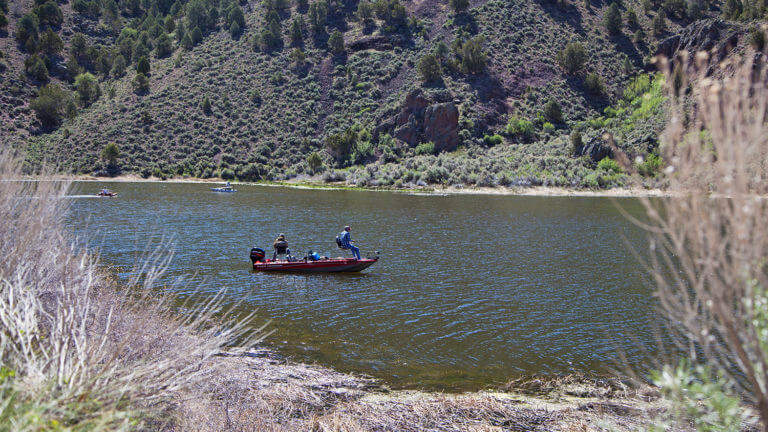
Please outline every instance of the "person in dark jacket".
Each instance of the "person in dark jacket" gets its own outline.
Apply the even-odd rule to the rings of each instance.
[[[273,244],[274,251],[273,256],[273,261],[276,260],[278,255],[286,255],[286,259],[290,259],[290,251],[288,247],[288,243],[283,233],[280,233],[278,237],[275,240]]]
[[[349,226],[345,226],[343,231],[340,233],[339,237],[342,249],[347,249],[351,250],[353,254],[356,259],[361,259],[360,255],[359,248],[351,244],[355,242],[351,238],[351,233],[350,235],[351,227]]]

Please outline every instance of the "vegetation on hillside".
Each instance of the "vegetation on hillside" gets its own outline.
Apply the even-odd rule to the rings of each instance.
[[[625,184],[628,177],[601,174],[596,156],[575,152],[569,137],[577,130],[591,149],[615,124],[598,131],[597,123],[618,115],[604,110],[622,102],[628,81],[643,73],[658,42],[688,23],[717,14],[717,3],[703,3],[690,10],[670,1],[608,4],[488,1],[413,2],[397,0],[355,1],[301,1],[273,0],[239,3],[226,0],[154,1],[119,3],[80,0],[59,6],[62,23],[51,7],[28,11],[13,23],[16,46],[30,64],[18,78],[3,84],[6,94],[28,95],[29,108],[11,108],[8,143],[29,150],[28,169],[33,170],[45,160],[73,173],[100,174],[134,173],[146,177],[194,176],[249,180],[323,179],[364,185],[405,186],[427,183],[450,185],[519,185],[540,184],[582,187],[607,187]],[[442,154],[440,143],[402,141],[394,121],[409,94],[421,88],[429,101],[455,101],[459,108],[459,151]],[[633,120],[637,130],[613,135],[613,144],[644,160],[655,158],[664,104]],[[108,142],[119,144],[121,155],[108,170],[100,155]],[[56,42],[59,28],[78,30]],[[543,110],[558,102],[560,116]],[[30,126],[23,122],[33,113],[36,120]],[[440,174],[444,163],[452,176]],[[5,74],[16,73],[12,62]],[[31,130],[31,138],[18,130]]]

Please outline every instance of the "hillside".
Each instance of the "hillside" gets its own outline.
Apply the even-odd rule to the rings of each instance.
[[[165,15],[154,7],[145,11],[143,21],[125,16],[109,29],[104,19],[86,19],[67,3],[61,5],[64,20],[59,29],[67,46],[74,31],[82,31],[92,49],[119,54],[127,27],[157,29],[164,18],[192,27],[197,2],[219,11],[198,44],[192,46],[174,31],[169,32],[170,52],[150,56],[147,84],[137,84],[135,51],[123,76],[95,71],[101,94],[86,104],[78,91],[78,114],[66,116],[58,128],[41,125],[28,105],[42,84],[24,76],[23,52],[11,35],[17,32],[13,16],[0,44],[6,66],[2,74],[4,141],[28,150],[29,170],[44,161],[75,173],[109,175],[132,172],[146,177],[193,176],[248,180],[324,179],[365,186],[454,185],[549,185],[579,187],[606,187],[642,181],[652,184],[661,162],[654,159],[658,133],[664,125],[664,101],[660,79],[650,75],[650,59],[660,42],[677,34],[694,19],[671,16],[658,30],[659,12],[649,2],[623,3],[611,35],[606,17],[614,7],[598,1],[545,3],[519,0],[472,0],[463,12],[450,7],[460,0],[380,1],[361,6],[359,1],[319,1],[312,4],[252,1],[240,4],[244,26],[231,27],[233,3],[178,0]],[[646,161],[639,169],[648,179],[626,177],[618,164],[601,160],[614,154],[602,137],[611,132],[619,148]],[[581,44],[584,60],[569,71],[559,56],[571,41]],[[119,150],[111,159],[102,152],[113,141]],[[73,78],[55,75],[50,79],[67,87]],[[719,13],[715,3],[699,14],[701,18]],[[318,23],[318,8],[326,11],[325,23]],[[427,56],[432,67],[419,67]],[[151,40],[146,47],[156,53]]]

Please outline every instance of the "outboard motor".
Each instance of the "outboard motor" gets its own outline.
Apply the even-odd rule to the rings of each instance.
[[[250,258],[253,264],[257,262],[264,262],[265,260],[265,252],[264,250],[260,248],[255,247],[251,249],[250,254]]]

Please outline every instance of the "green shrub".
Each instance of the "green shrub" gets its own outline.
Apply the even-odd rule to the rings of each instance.
[[[173,16],[169,15],[165,17],[164,24],[164,28],[167,34],[168,33],[173,33],[176,28],[176,24],[173,18]]]
[[[605,94],[606,88],[603,80],[601,76],[593,72],[588,75],[585,79],[584,84],[587,91],[591,94],[601,96]]]
[[[136,72],[145,75],[149,75],[150,69],[150,65],[149,61],[145,55],[138,60],[136,68]]]
[[[606,157],[598,162],[597,169],[606,172],[615,174],[619,174],[623,173],[623,169],[615,160],[608,157]]]
[[[191,32],[191,34],[190,38],[193,45],[196,45],[202,42],[203,38],[202,30],[198,27],[194,27]]]
[[[88,45],[86,37],[81,33],[77,32],[70,41],[70,54],[80,63],[87,63],[87,57]]]
[[[48,74],[48,70],[42,58],[41,59],[38,55],[34,55],[24,60],[25,67],[25,71],[28,75],[36,80],[43,82],[47,82],[49,78]]]
[[[38,17],[40,26],[59,27],[63,21],[63,15],[57,3],[51,0],[48,1],[34,9],[35,13]]]
[[[38,17],[33,13],[27,13],[21,17],[17,23],[16,30],[16,38],[19,44],[26,44],[31,39],[35,44],[39,37],[38,31],[39,23]]]
[[[60,37],[49,27],[41,37],[39,47],[40,51],[48,56],[54,56],[58,54],[62,51],[63,47],[63,43]]]
[[[135,77],[132,82],[132,86],[135,92],[140,93],[145,93],[150,90],[150,86],[149,79],[143,73],[137,72]]]
[[[114,142],[108,142],[104,148],[101,155],[103,159],[107,162],[107,164],[112,166],[116,165],[117,160],[120,154],[118,145]]]
[[[528,120],[522,119],[511,115],[505,128],[505,133],[509,136],[514,138],[518,138],[524,140],[528,140],[533,138],[534,132],[534,126],[532,122]]]
[[[358,3],[357,13],[356,13],[357,19],[364,23],[368,23],[372,21],[373,17],[373,5],[368,1],[363,0]]]
[[[352,128],[348,128],[342,133],[334,134],[326,138],[325,145],[331,155],[339,162],[345,161],[349,156],[357,139],[357,133]]]
[[[303,19],[300,15],[299,17],[294,17],[291,25],[290,36],[291,41],[295,45],[300,45],[303,40],[303,29],[304,25],[303,23]]]
[[[291,59],[294,63],[296,67],[301,67],[304,65],[306,57],[305,53],[299,48],[296,48],[291,52],[290,57]]]
[[[365,141],[361,139],[358,139],[354,146],[351,157],[351,161],[355,164],[363,164],[371,160],[374,154],[374,148],[373,144],[369,141]]]
[[[79,74],[75,79],[74,86],[78,94],[80,101],[83,106],[88,106],[97,100],[101,94],[101,90],[97,78],[90,73],[86,72],[87,73]]]
[[[559,103],[553,100],[551,100],[545,104],[543,111],[543,116],[546,121],[553,123],[562,123],[563,121],[562,109]]]
[[[571,154],[576,154],[583,146],[583,139],[582,135],[580,131],[575,128],[570,135],[571,149]]]
[[[313,32],[318,33],[324,30],[328,12],[328,6],[325,0],[320,0],[312,3],[309,7],[308,15],[309,23]]]
[[[480,36],[476,36],[462,44],[459,52],[460,54],[460,62],[462,70],[466,73],[475,74],[482,72],[485,68],[486,64],[486,56],[483,50],[484,37]]]
[[[181,38],[180,45],[186,50],[191,50],[194,46],[194,44],[188,34],[185,34],[182,39]]]
[[[3,12],[0,12],[0,29],[4,29],[7,27],[8,23],[8,22],[7,18]]]
[[[167,33],[163,32],[156,40],[155,43],[156,57],[161,58],[165,57],[169,55],[173,52],[173,45],[171,40]]]
[[[570,75],[575,75],[582,69],[587,59],[587,53],[585,48],[579,42],[571,42],[566,45],[565,49],[560,52],[557,57],[558,64],[565,70],[565,72]]]
[[[494,146],[499,145],[503,143],[503,137],[497,134],[492,135],[488,135],[486,134],[483,138],[484,143],[489,146]]]
[[[665,400],[671,402],[670,410],[673,415],[678,417],[697,431],[738,431],[742,429],[742,425],[746,418],[742,403],[737,392],[733,391],[733,385],[726,377],[723,371],[715,374],[709,367],[700,365],[693,366],[687,361],[683,360],[675,367],[666,364],[661,371],[655,370],[651,372],[651,379],[654,385],[660,389]]]
[[[237,22],[233,22],[230,26],[229,31],[232,38],[234,39],[240,36],[242,32],[242,28],[241,27]]]
[[[219,177],[225,180],[230,180],[235,179],[235,172],[230,168],[225,168],[219,171]]]
[[[743,10],[743,6],[740,0],[726,0],[722,8],[722,13],[725,18],[730,20],[734,20],[739,18],[742,14]]]
[[[321,171],[321,169],[323,166],[323,161],[319,153],[315,151],[310,154],[306,159],[307,165],[313,174]]]
[[[233,23],[237,23],[240,28],[243,29],[246,27],[246,23],[243,11],[239,5],[235,4],[230,10],[227,16],[227,22],[230,27]]]
[[[426,54],[420,59],[418,66],[418,70],[424,82],[432,82],[440,80],[442,76],[442,72],[441,68],[440,63],[436,56],[431,54]]]
[[[121,55],[119,55],[114,59],[112,67],[111,74],[113,78],[117,78],[122,77],[125,72],[126,64],[126,59]]]
[[[415,154],[419,155],[423,155],[434,154],[435,152],[435,146],[433,142],[424,142],[426,143],[421,143],[416,146],[414,150],[415,150]]]
[[[61,123],[65,115],[68,106],[72,99],[71,93],[63,89],[57,84],[48,84],[40,89],[38,97],[29,104],[42,124],[47,127],[58,127]]]
[[[259,47],[263,50],[271,50],[277,48],[281,44],[281,39],[279,35],[274,33],[267,28],[267,29],[262,30],[257,43]]]
[[[641,163],[637,165],[638,172],[641,176],[648,177],[656,177],[659,173],[663,162],[661,158],[658,154],[654,153],[649,153]]]

